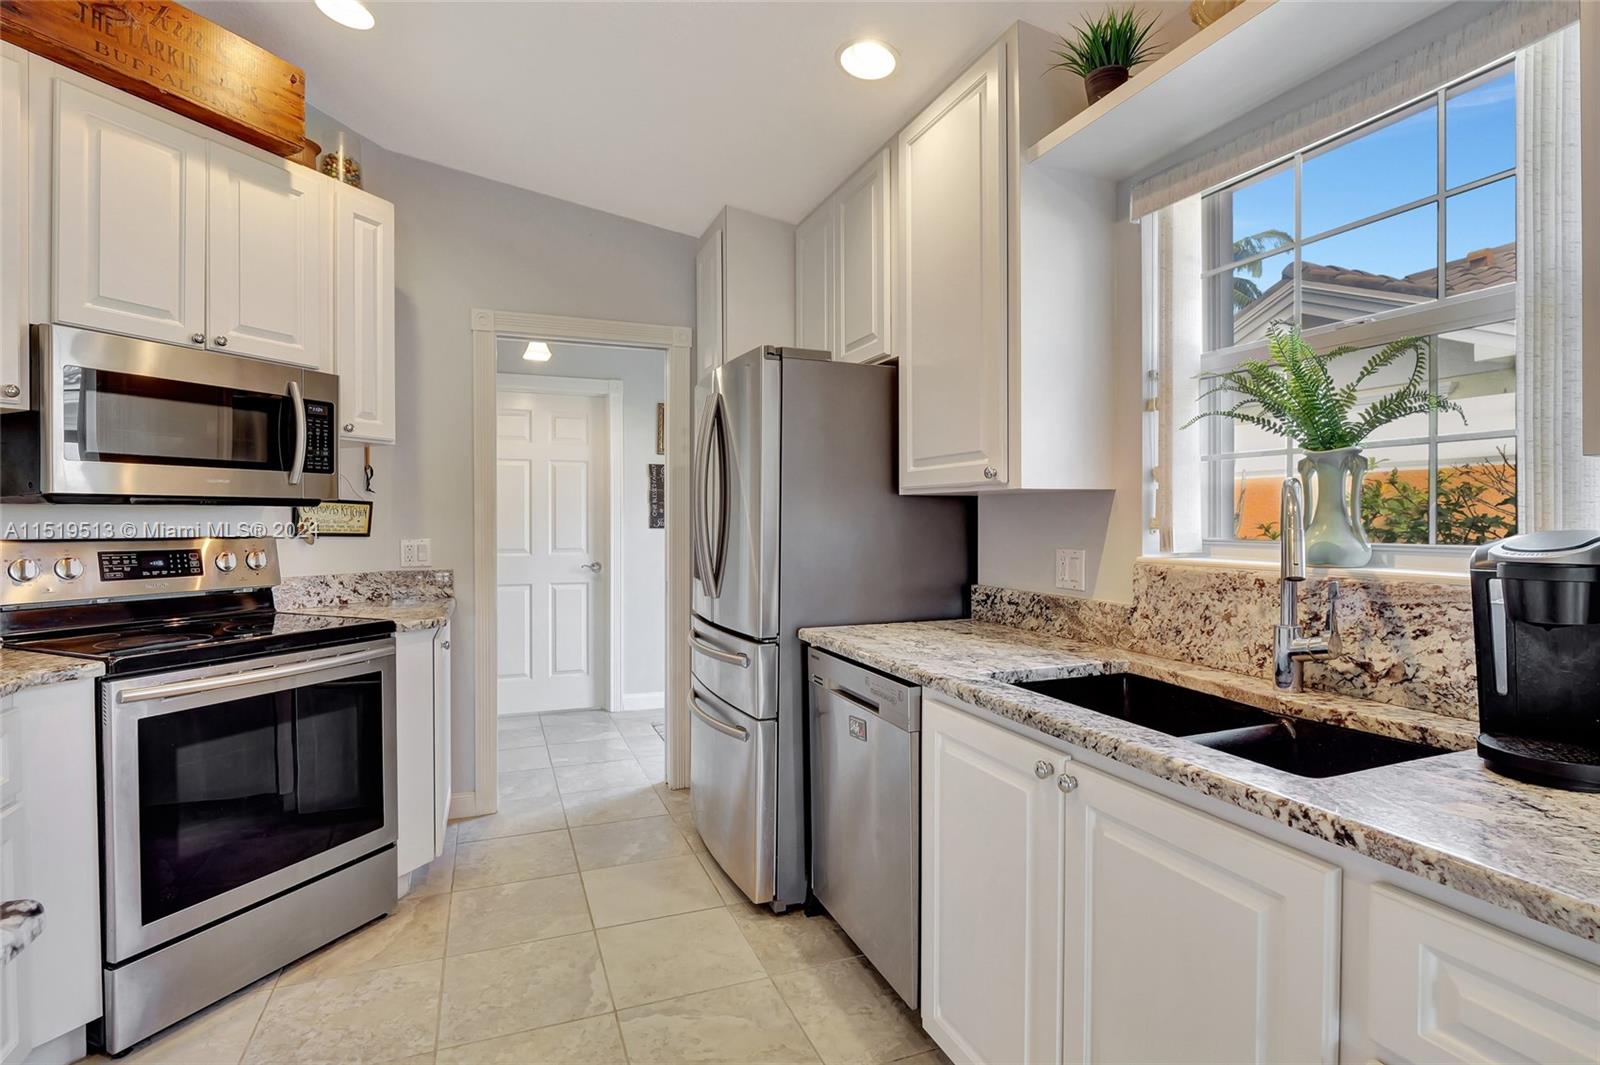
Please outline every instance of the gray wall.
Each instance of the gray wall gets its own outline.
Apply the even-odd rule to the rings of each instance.
[[[665,528],[651,529],[648,522],[648,465],[667,462],[656,450],[656,407],[665,400],[665,353],[659,350],[564,344],[550,344],[553,356],[548,362],[530,362],[521,357],[526,343],[501,340],[497,356],[498,372],[528,376],[607,379],[622,381],[623,455],[612,459],[611,476],[622,478],[622,513],[612,518],[622,523],[622,600],[627,604],[622,621],[624,697],[652,697],[656,707],[665,690],[666,618],[666,571]]]

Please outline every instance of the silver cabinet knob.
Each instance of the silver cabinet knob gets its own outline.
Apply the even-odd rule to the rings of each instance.
[[[583,564],[579,567],[593,572],[600,572],[603,568],[601,563],[597,561],[593,561],[587,564]]]
[[[36,560],[29,558],[13,560],[7,567],[7,574],[13,582],[20,584],[30,582],[39,576],[40,569],[39,564]]]
[[[0,902],[0,963],[9,962],[43,932],[45,907],[39,902],[30,898]]]
[[[445,651],[450,651],[450,640],[446,640],[441,643],[441,649]]]
[[[59,559],[54,563],[53,570],[57,577],[66,581],[76,580],[81,577],[84,571],[84,566],[81,560],[72,556],[66,556]]]
[[[206,339],[204,332],[196,332],[191,335],[191,341],[196,344],[204,344]]]
[[[226,347],[228,342],[227,337],[223,335],[216,335],[213,340],[216,347]]]
[[[236,568],[238,560],[234,552],[230,551],[222,551],[217,554],[214,561],[215,566],[217,570],[223,573],[227,573],[231,572]]]
[[[998,472],[997,468],[991,465],[984,468],[983,475],[986,479],[992,480],[998,478]]]
[[[1051,762],[1044,760],[1038,760],[1035,766],[1035,775],[1040,779],[1046,779],[1054,773],[1054,766]]]
[[[9,398],[13,399],[19,397],[21,392],[20,386],[13,384],[7,384],[0,388],[0,394],[3,394],[5,398]]]
[[[1079,783],[1076,777],[1068,773],[1062,773],[1058,778],[1057,782],[1060,790],[1065,793],[1071,793],[1077,789]]]
[[[355,426],[353,422],[346,422],[342,427],[342,431],[346,433],[353,433],[355,430]]]

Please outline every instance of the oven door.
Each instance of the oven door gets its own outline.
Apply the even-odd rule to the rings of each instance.
[[[34,334],[34,370],[45,391],[41,403],[41,494],[52,499],[79,497],[226,499],[298,502],[337,494],[322,437],[331,431],[334,377],[263,361],[60,326],[36,326]],[[308,422],[308,400],[316,408],[315,433]]]
[[[114,965],[395,843],[396,833],[394,642],[387,639],[162,674],[103,681],[101,688],[106,960]]]

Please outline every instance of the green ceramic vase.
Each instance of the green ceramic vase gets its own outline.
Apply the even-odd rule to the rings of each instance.
[[[1298,464],[1299,475],[1306,493],[1311,515],[1306,531],[1306,559],[1308,566],[1361,567],[1370,561],[1372,550],[1366,538],[1361,517],[1361,488],[1368,463],[1357,446],[1335,450],[1307,453]]]

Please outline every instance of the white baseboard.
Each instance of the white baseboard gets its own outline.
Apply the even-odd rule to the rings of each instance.
[[[477,791],[452,792],[449,807],[448,820],[452,821],[477,816]]]
[[[654,692],[626,693],[623,696],[623,711],[635,711],[658,710],[663,708],[665,704],[665,693],[660,691]]]

